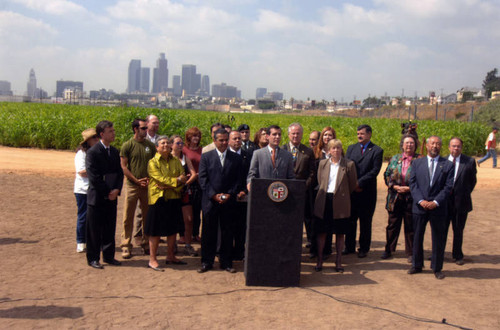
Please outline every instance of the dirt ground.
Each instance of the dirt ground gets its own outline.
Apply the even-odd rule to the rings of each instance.
[[[0,272],[0,328],[9,329],[44,328],[134,328],[215,329],[238,328],[268,329],[407,328],[445,329],[451,326],[479,329],[500,329],[500,314],[497,309],[500,304],[500,265],[499,244],[500,228],[497,213],[500,171],[491,168],[491,159],[478,168],[478,183],[473,195],[474,211],[469,214],[464,243],[465,266],[458,266],[451,260],[451,243],[448,239],[443,272],[447,277],[441,281],[435,279],[426,260],[423,274],[406,275],[409,265],[404,257],[402,236],[393,259],[381,260],[385,238],[387,215],[384,209],[385,188],[380,180],[377,206],[373,226],[373,249],[364,260],[350,254],[344,258],[345,274],[334,273],[332,256],[326,262],[322,273],[314,273],[314,261],[307,258],[307,250],[303,249],[300,288],[246,287],[242,262],[235,262],[236,274],[215,270],[200,275],[196,271],[200,264],[199,257],[181,257],[188,262],[188,266],[168,266],[163,274],[146,268],[147,256],[136,256],[123,262],[121,267],[106,266],[104,270],[95,270],[86,265],[85,255],[75,253],[76,204],[73,193],[73,152],[68,152],[0,147],[0,253],[2,261]],[[120,241],[123,201],[120,197],[116,241]],[[430,254],[430,231],[429,227],[425,239],[426,255]],[[164,260],[166,247],[162,245],[160,260]],[[139,254],[139,248],[134,248],[134,253]]]

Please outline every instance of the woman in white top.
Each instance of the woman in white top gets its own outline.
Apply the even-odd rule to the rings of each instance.
[[[87,202],[87,192],[89,183],[88,181],[85,164],[86,153],[89,148],[99,141],[95,129],[89,128],[82,132],[83,141],[79,144],[75,158],[75,165],[76,175],[74,183],[74,193],[76,198],[77,208],[77,224],[76,228],[77,248],[77,252],[81,253],[85,251],[86,235],[86,229],[85,231],[86,224]]]
[[[314,211],[313,228],[317,238],[317,247],[318,253],[317,264],[315,268],[316,271],[321,271],[323,262],[323,250],[327,233],[332,233],[336,234],[336,265],[335,270],[338,272],[343,272],[341,258],[344,245],[344,236],[348,228],[351,208],[351,201],[350,196],[357,185],[357,175],[354,162],[343,157],[342,141],[336,139],[328,141],[327,148],[330,158],[321,160],[319,164],[317,176],[319,188],[315,201]]]

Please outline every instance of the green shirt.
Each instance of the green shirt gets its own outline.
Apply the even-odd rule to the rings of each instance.
[[[153,143],[146,139],[144,139],[141,143],[133,138],[124,143],[121,148],[120,156],[128,159],[128,163],[127,167],[131,172],[137,179],[148,177],[148,173],[147,169],[149,160],[154,156],[156,152],[156,148]],[[136,184],[127,178],[127,183],[130,185],[134,185]]]

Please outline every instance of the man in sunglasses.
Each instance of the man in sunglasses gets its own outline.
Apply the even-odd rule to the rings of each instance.
[[[140,219],[143,223],[147,216],[148,204],[148,176],[147,169],[149,160],[153,157],[156,151],[155,145],[146,138],[148,126],[146,120],[142,119],[135,119],[132,123],[132,128],[135,135],[123,144],[120,152],[121,164],[124,174],[127,179],[124,189],[126,193],[123,216],[123,228],[121,245],[123,258],[128,259],[132,257],[132,237],[134,225],[134,217],[138,201],[142,215]],[[141,245],[144,254],[149,255],[149,238],[142,234]]]

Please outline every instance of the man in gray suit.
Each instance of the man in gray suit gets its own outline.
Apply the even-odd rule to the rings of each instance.
[[[281,128],[276,125],[270,125],[266,131],[266,137],[269,143],[266,147],[256,150],[253,154],[247,179],[247,186],[250,191],[250,183],[253,178],[284,179],[295,179],[293,159],[291,152],[279,148],[281,140]]]

